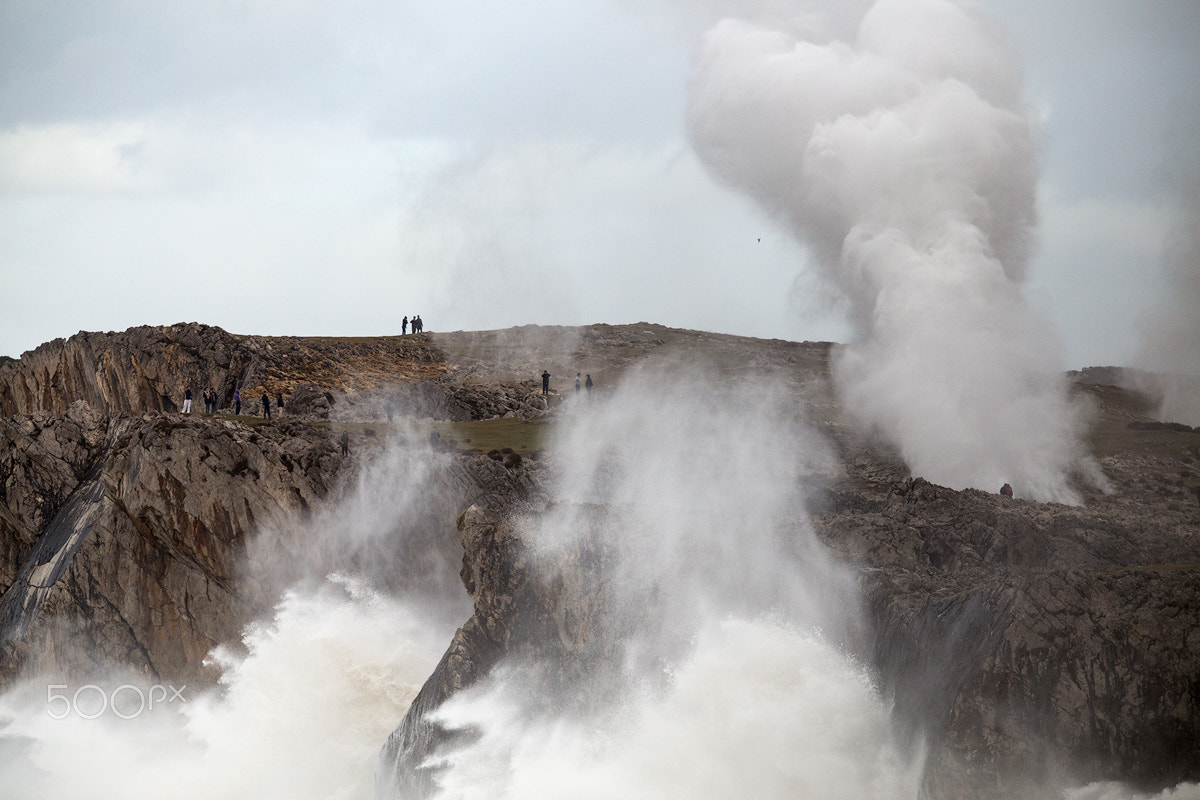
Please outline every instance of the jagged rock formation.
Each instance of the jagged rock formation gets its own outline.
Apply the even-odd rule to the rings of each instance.
[[[442,354],[422,336],[362,338],[243,336],[228,333],[219,328],[190,323],[167,326],[133,328],[120,333],[79,333],[66,340],[57,339],[23,355],[20,360],[0,364],[0,416],[45,412],[62,416],[74,400],[83,400],[103,414],[175,411],[181,407],[185,388],[193,388],[195,406],[203,407],[199,392],[208,387],[217,389],[220,409],[232,408],[235,389],[241,388],[246,413],[250,413],[263,390],[273,399],[278,394],[291,395],[300,384],[311,383],[323,391],[349,392],[395,383],[429,380],[446,372]]]
[[[6,546],[4,594],[0,604],[0,639],[6,649],[3,667],[9,675],[19,668],[76,676],[115,663],[151,677],[195,677],[208,650],[237,634],[248,608],[233,580],[249,533],[264,524],[287,526],[327,495],[342,464],[334,444],[323,432],[301,425],[257,430],[231,422],[162,415],[106,418],[77,400],[65,418],[41,414],[4,420],[4,457],[0,469],[4,513],[0,520],[0,535]]]
[[[897,715],[911,737],[929,742],[923,797],[929,798],[1059,797],[1063,786],[1116,779],[1153,792],[1200,776],[1200,538],[1200,508],[1195,497],[1200,438],[1192,428],[1149,421],[1145,399],[1116,386],[1081,382],[1076,390],[1091,394],[1099,407],[1092,445],[1114,489],[1112,495],[1089,490],[1081,508],[1041,504],[973,490],[955,491],[905,476],[904,466],[828,417],[823,427],[840,452],[841,471],[817,479],[809,500],[819,538],[858,571],[868,616],[858,651],[878,672],[880,685],[896,699]],[[583,551],[596,548],[587,537],[558,564],[568,575],[539,573],[525,555],[526,545],[502,517],[474,508],[459,520],[464,552],[463,581],[476,608],[385,748],[381,761],[385,783],[381,797],[429,795],[439,748],[454,746],[463,732],[447,732],[428,722],[431,711],[453,693],[479,680],[496,662],[537,661],[578,682],[573,653],[582,647],[576,622],[587,620],[590,657],[618,661],[616,643],[624,635],[617,603],[593,590],[604,583],[605,560]],[[533,695],[559,696],[538,688]]]
[[[933,744],[926,776],[929,797],[1036,797],[1061,783],[1119,780],[1156,790],[1195,778],[1200,758],[1200,689],[1196,682],[1200,618],[1200,553],[1188,513],[1151,520],[1114,511],[1112,507],[1067,508],[1012,500],[974,490],[955,492],[919,480],[831,497],[815,519],[825,543],[862,567],[862,584],[875,636],[868,649],[886,688],[896,696],[900,715]]]
[[[1052,782],[1121,779],[1152,789],[1200,777],[1200,494],[1200,432],[1152,419],[1150,404],[1096,369],[1073,377],[1099,408],[1091,445],[1114,493],[1086,492],[1082,508],[1038,504],[975,491],[954,492],[911,477],[901,462],[842,420],[828,382],[829,344],[767,342],[638,324],[350,339],[237,336],[206,326],[180,325],[58,339],[0,368],[0,682],[22,668],[83,673],[112,661],[156,679],[200,675],[205,652],[232,637],[263,597],[239,578],[252,540],[286,554],[290,535],[344,494],[384,442],[376,429],[390,411],[415,419],[479,420],[509,417],[552,423],[577,371],[594,376],[600,393],[630,372],[701,361],[713,380],[738,384],[769,374],[784,381],[839,457],[836,467],[812,477],[808,497],[813,524],[826,546],[858,572],[868,618],[858,646],[913,733],[931,742],[925,790],[927,798],[1033,797]],[[423,511],[382,541],[436,554],[400,572],[376,551],[360,565],[383,583],[419,581],[462,547],[462,582],[475,608],[388,745],[384,777],[420,796],[434,776],[420,767],[446,735],[429,724],[428,712],[503,660],[553,664],[529,679],[574,686],[579,703],[604,695],[632,602],[653,615],[654,601],[613,597],[604,579],[610,555],[603,537],[586,535],[552,569],[531,560],[512,521],[514,512],[534,520],[546,510],[545,486],[555,455],[459,453],[445,442]],[[175,414],[186,385],[216,387],[226,409],[236,385],[243,389],[244,413],[256,411],[257,392],[285,395],[283,420]],[[354,433],[351,454],[343,457],[336,438],[341,429]],[[553,374],[551,398],[540,397],[541,370]],[[609,519],[620,510],[595,508],[592,519]]]
[[[458,516],[457,525],[463,553],[460,577],[473,602],[473,615],[455,634],[450,646],[384,748],[381,757],[380,796],[422,797],[433,793],[439,768],[435,766],[439,749],[453,745],[470,732],[447,731],[430,720],[430,714],[448,698],[485,677],[501,661],[520,671],[524,694],[532,711],[554,717],[586,711],[617,690],[625,657],[622,644],[653,612],[653,604],[642,605],[642,597],[618,597],[611,579],[618,548],[606,532],[613,526],[613,510],[597,506],[583,507],[577,519],[584,528],[574,549],[549,563],[534,556],[524,538],[507,521],[504,511],[490,504],[473,504]],[[642,615],[628,613],[641,604]]]
[[[381,442],[366,436],[345,459],[324,419],[332,416],[352,426],[382,416],[379,399],[394,401],[402,414],[470,419],[511,414],[514,408],[541,415],[546,408],[531,388],[496,385],[477,387],[444,382],[446,355],[420,336],[341,340],[234,336],[216,328],[187,324],[106,334],[84,334],[50,343],[0,367],[0,399],[5,411],[0,444],[0,683],[22,671],[85,676],[115,665],[154,679],[204,680],[202,660],[214,645],[231,640],[275,590],[239,579],[246,568],[247,543],[259,533],[257,559],[271,559],[279,580],[299,577],[300,565],[288,573],[294,532],[321,506],[341,497]],[[484,497],[504,508],[536,491],[537,463],[463,455],[450,458],[429,490],[425,514],[402,533],[436,552],[460,508]],[[243,415],[203,416],[199,387],[214,385],[226,406],[236,385],[243,388]],[[261,424],[256,392],[286,395],[286,412],[270,425]],[[187,385],[195,386],[193,415],[173,413]],[[428,566],[441,556],[433,552],[411,563]],[[380,581],[401,579],[381,569]]]
[[[1012,500],[974,490],[958,492],[912,479],[815,497],[818,532],[828,546],[859,567],[869,617],[863,647],[913,737],[925,737],[930,745],[925,798],[1057,797],[1062,785],[1119,779],[1152,791],[1197,778],[1200,750],[1200,687],[1196,683],[1200,620],[1200,551],[1186,517],[1141,525],[1132,517]],[[550,572],[531,561],[523,538],[499,515],[474,506],[458,520],[464,551],[462,581],[474,600],[474,610],[383,751],[384,796],[421,797],[432,793],[439,749],[455,745],[464,732],[447,732],[428,719],[448,696],[482,679],[497,663],[539,663],[546,669],[529,678],[531,697],[596,698],[596,675],[621,663],[619,644],[627,634],[627,607],[603,592],[612,557],[596,537],[587,537]]]

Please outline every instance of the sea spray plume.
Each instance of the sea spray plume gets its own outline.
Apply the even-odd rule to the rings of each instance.
[[[318,586],[333,572],[366,576],[377,586],[416,600],[448,621],[458,620],[470,608],[457,576],[460,551],[452,524],[461,502],[458,488],[464,480],[453,457],[430,450],[427,430],[403,418],[388,428],[374,455],[360,454],[338,501],[312,510],[307,518],[285,527],[265,526],[247,544],[247,558],[241,583],[263,608],[270,609],[281,592],[301,585]]]
[[[921,764],[892,739],[888,705],[875,691],[866,672],[838,644],[854,639],[859,616],[853,579],[818,544],[803,514],[804,473],[832,468],[829,450],[798,419],[800,402],[767,377],[751,386],[732,385],[718,374],[655,363],[630,376],[606,397],[573,403],[558,427],[561,432],[554,445],[562,472],[548,512],[519,526],[540,578],[556,588],[545,614],[588,618],[585,658],[568,646],[562,663],[544,663],[559,650],[563,629],[550,624],[540,662],[520,653],[434,712],[441,726],[474,732],[469,742],[437,756],[439,798],[657,797],[677,798],[915,798]],[[601,580],[560,587],[557,575],[579,576],[583,562],[604,564]],[[577,669],[578,680],[563,683],[561,673]],[[564,596],[580,597],[586,607],[576,606]]]
[[[899,749],[892,738],[888,705],[877,695],[865,670],[819,637],[765,620],[729,619],[702,630],[688,654],[670,668],[668,686],[661,692],[629,690],[619,712],[601,720],[531,718],[505,693],[505,686],[492,683],[452,698],[440,711],[444,724],[478,730],[475,744],[450,754],[436,796],[440,800],[521,800],[647,798],[662,800],[857,800],[917,800],[923,760]]]
[[[791,29],[769,29],[744,21],[725,20],[704,37],[691,82],[687,126],[696,151],[715,176],[747,193],[807,244],[821,273],[846,297],[858,338],[840,351],[833,367],[846,412],[878,430],[898,447],[913,473],[950,486],[995,489],[1007,481],[1024,497],[1077,503],[1070,473],[1085,463],[1079,440],[1083,417],[1067,396],[1051,331],[1025,304],[1017,283],[1023,278],[1035,216],[1036,159],[1028,123],[1021,111],[1019,74],[1003,43],[973,6],[943,0],[879,0],[863,15],[851,41],[836,39],[812,17]]]
[[[750,385],[732,385],[704,367],[652,362],[627,377],[603,402],[578,404],[555,446],[566,455],[554,494],[560,500],[533,530],[536,551],[550,561],[586,527],[577,516],[585,504],[595,503],[619,510],[619,529],[609,533],[621,550],[613,578],[625,594],[657,593],[656,616],[672,619],[682,628],[699,607],[716,614],[782,612],[788,618],[847,635],[857,616],[852,582],[818,544],[804,515],[802,478],[813,472],[832,470],[834,458],[827,444],[803,424],[799,404],[782,385],[765,375]]]
[[[1146,322],[1141,349],[1136,360],[1139,366],[1151,373],[1146,388],[1161,396],[1158,416],[1164,421],[1200,426],[1200,153],[1193,152],[1190,159],[1177,157],[1174,161],[1187,163],[1187,167],[1179,168],[1176,187],[1177,217],[1167,249],[1165,267],[1169,294]]]

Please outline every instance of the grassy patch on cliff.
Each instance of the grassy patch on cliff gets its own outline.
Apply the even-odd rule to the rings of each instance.
[[[542,448],[549,437],[549,429],[547,425],[522,419],[503,419],[450,423],[438,423],[433,426],[446,444],[452,443],[459,449],[483,453],[508,447],[517,452],[532,453]]]

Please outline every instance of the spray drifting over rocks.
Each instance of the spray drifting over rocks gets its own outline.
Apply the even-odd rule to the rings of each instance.
[[[725,19],[703,38],[691,82],[687,123],[694,148],[715,177],[748,194],[807,245],[821,275],[845,299],[857,337],[835,360],[835,378],[847,412],[893,441],[914,473],[953,487],[994,490],[1007,480],[1026,498],[1075,503],[1070,474],[1081,467],[1091,480],[1102,480],[1078,446],[1083,417],[1067,396],[1050,330],[1027,305],[1020,290],[1036,220],[1036,157],[1020,96],[1020,74],[1000,35],[974,7],[945,0],[879,0],[848,28],[843,20],[803,14],[782,25]]]

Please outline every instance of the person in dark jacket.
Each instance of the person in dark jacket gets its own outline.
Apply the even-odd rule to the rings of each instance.
[[[270,408],[270,399],[265,390],[261,397],[263,412],[263,417],[267,419],[271,419]]]
[[[544,370],[541,376],[542,380],[542,392],[543,396],[548,396],[549,388],[549,382],[551,376],[548,370]]]

